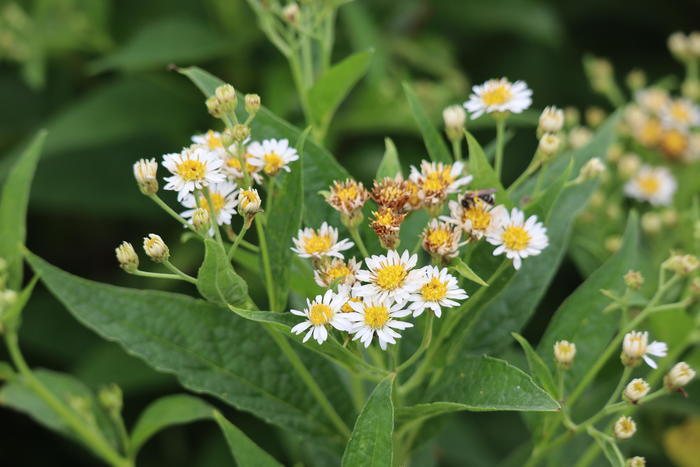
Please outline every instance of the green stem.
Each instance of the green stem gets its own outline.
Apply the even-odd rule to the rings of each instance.
[[[542,185],[544,181],[546,170],[549,164],[543,163],[537,177],[535,186],[534,190],[532,194],[533,197],[537,196],[540,193]]]
[[[397,374],[409,367],[419,358],[430,345],[432,338],[432,334],[434,313],[430,310],[426,310],[427,316],[426,328],[424,334],[423,339],[418,349],[414,352],[412,356],[410,357],[396,368],[396,372]]]
[[[454,138],[456,139],[452,139],[452,148],[454,157],[456,161],[462,161],[462,139],[460,138],[458,139]]]
[[[184,219],[171,208],[160,198],[155,194],[153,194],[148,196],[151,199],[171,216],[185,227],[191,230],[196,232],[191,224]]]
[[[288,359],[299,376],[316,399],[324,412],[342,435],[346,437],[350,437],[351,431],[339,415],[325,395],[322,390],[286,338],[277,330],[267,323],[262,324],[270,334],[284,354]]]
[[[504,152],[505,134],[505,126],[506,120],[504,116],[496,116],[496,128],[497,132],[496,139],[495,171],[499,181],[501,180],[503,161]]]
[[[617,384],[610,397],[606,403],[604,407],[612,405],[616,399],[620,397],[620,394],[625,384],[628,380],[632,372],[632,368],[625,366],[622,374]]]
[[[228,259],[232,259],[235,253],[236,249],[237,249],[249,227],[245,222],[241,230],[236,237],[234,242],[229,250],[228,255]]]
[[[132,466],[133,462],[120,456],[109,444],[100,433],[90,428],[88,424],[81,420],[36,377],[26,363],[20,351],[16,332],[12,331],[7,333],[5,337],[7,347],[12,361],[23,378],[26,385],[54,411],[97,455],[113,466],[124,467]]]
[[[515,190],[533,174],[540,166],[542,162],[542,159],[536,155],[533,158],[528,166],[524,172],[508,187],[507,192],[510,194]]]
[[[361,237],[357,228],[349,229],[351,236],[355,242],[362,255],[366,258],[370,256],[366,247]]]
[[[180,270],[169,261],[166,260],[163,264],[164,266],[182,279],[193,284],[197,284],[197,279],[193,277],[186,274]]]
[[[173,280],[185,280],[180,275],[176,274],[158,273],[139,270],[135,270],[129,274],[132,274],[138,276],[153,278]]]
[[[264,228],[257,215],[254,220],[256,227],[262,255],[265,280],[265,284],[267,292],[269,304],[272,311],[276,311],[277,305],[276,301],[272,274],[268,248]]]

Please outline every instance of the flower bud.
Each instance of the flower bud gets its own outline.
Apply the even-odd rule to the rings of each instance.
[[[625,467],[644,467],[646,466],[646,462],[644,457],[639,456],[635,456],[626,460]]]
[[[282,15],[287,22],[292,25],[297,25],[299,20],[300,14],[300,8],[296,3],[292,2],[285,6],[282,10]]]
[[[134,176],[141,192],[146,195],[150,195],[155,194],[158,190],[157,172],[158,164],[154,158],[150,159],[141,159],[134,164],[133,167]]]
[[[694,31],[687,36],[689,53],[695,58],[700,58],[700,32]]]
[[[255,115],[259,110],[261,106],[261,100],[259,95],[255,94],[245,94],[245,108],[246,112],[250,115]]]
[[[624,276],[624,282],[627,287],[633,290],[639,290],[644,282],[643,275],[639,271],[633,270],[629,270]]]
[[[462,138],[466,120],[466,111],[461,105],[454,105],[448,107],[443,110],[443,118],[445,126],[445,130],[448,137],[451,141],[459,140]]]
[[[603,162],[599,158],[595,157],[587,162],[582,168],[580,172],[579,178],[583,181],[592,179],[596,177],[604,172],[606,168]]]
[[[540,138],[539,142],[538,149],[542,154],[548,158],[550,158],[555,155],[558,151],[560,147],[561,143],[561,138],[555,134],[547,133]]]
[[[99,400],[101,405],[106,408],[109,412],[118,414],[120,413],[123,405],[123,396],[121,388],[115,384],[111,384],[100,388],[98,395]]]
[[[210,96],[205,102],[208,111],[213,117],[218,118],[222,118],[225,114],[220,102],[215,96]]]
[[[697,257],[693,255],[685,254],[687,255],[673,254],[661,265],[665,269],[670,270],[682,276],[687,276],[693,273],[700,265]]]
[[[194,212],[192,216],[192,223],[196,231],[203,234],[209,230],[211,226],[210,215],[209,210],[201,208],[197,208]]]
[[[662,220],[660,216],[656,213],[652,212],[648,212],[641,216],[641,224],[642,228],[647,234],[651,235],[655,235],[661,231],[662,227]]]
[[[588,108],[585,113],[586,123],[592,128],[596,128],[602,124],[606,117],[606,113],[603,109],[599,107],[594,106]]]
[[[615,436],[618,440],[625,440],[631,438],[635,434],[636,430],[636,424],[631,417],[625,416],[621,416],[615,423],[613,428],[613,432]]]
[[[0,292],[0,320],[5,310],[9,309],[16,301],[18,296],[14,290],[10,289],[5,290]],[[2,330],[2,326],[0,324],[0,331]]]
[[[237,101],[237,96],[234,87],[229,84],[225,84],[216,88],[215,93],[215,98],[219,101],[219,105],[223,113],[229,113],[236,109]]]
[[[684,387],[695,377],[696,373],[686,362],[679,362],[674,365],[664,378],[664,384],[669,390],[674,391]]]
[[[563,369],[570,369],[573,363],[574,358],[576,354],[576,345],[565,340],[561,340],[556,342],[553,347],[555,359],[558,366]]]
[[[538,127],[538,131],[542,133],[557,133],[562,130],[564,123],[564,111],[554,106],[547,106],[543,111],[539,118]]]
[[[635,404],[649,393],[650,389],[650,385],[643,379],[637,378],[629,382],[625,388],[623,392],[623,397],[629,402]]]
[[[604,243],[605,247],[608,252],[613,253],[617,252],[620,248],[622,244],[622,237],[615,235],[606,238]]]
[[[131,243],[124,241],[115,249],[116,256],[118,260],[120,267],[125,271],[129,273],[134,272],[138,267],[139,263],[139,259]]]
[[[233,126],[232,135],[234,140],[238,142],[242,142],[249,137],[250,133],[250,127],[246,125],[242,124],[237,124]]]
[[[618,204],[609,204],[606,208],[605,212],[608,218],[612,220],[616,220],[621,217],[622,211]]]
[[[241,190],[238,197],[239,206],[239,210],[242,215],[249,214],[254,214],[259,212],[261,204],[261,200],[258,193],[256,189],[252,188]]]
[[[592,133],[589,129],[585,127],[580,126],[571,129],[568,136],[569,140],[569,145],[574,149],[578,149],[584,146],[589,142],[592,137]]]
[[[169,258],[169,250],[167,246],[160,236],[156,234],[149,234],[149,236],[144,238],[143,245],[144,250],[151,260],[158,263],[166,262]]]
[[[626,81],[627,85],[632,91],[636,91],[645,87],[647,82],[646,75],[643,70],[637,69],[633,69],[627,74]]]
[[[678,221],[678,214],[676,210],[672,208],[668,208],[661,212],[661,218],[663,223],[667,226],[675,226]]]
[[[638,172],[641,165],[641,161],[639,157],[635,154],[629,153],[621,158],[618,164],[618,170],[622,178],[628,179],[634,176]]]
[[[669,36],[667,44],[670,51],[673,56],[679,60],[684,62],[689,60],[691,57],[689,40],[682,32],[678,31],[673,33]]]

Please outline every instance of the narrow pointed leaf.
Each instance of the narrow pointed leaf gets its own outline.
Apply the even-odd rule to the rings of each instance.
[[[459,258],[455,258],[449,267],[455,271],[463,277],[478,284],[483,286],[488,287],[488,283],[486,282],[480,277],[463,261]]]
[[[504,205],[509,208],[513,206],[513,204],[494,170],[491,166],[481,146],[478,142],[469,132],[465,132],[467,140],[469,152],[469,168],[471,173],[475,178],[469,186],[474,189],[496,189],[495,197],[496,203]]]
[[[452,157],[443,137],[440,133],[433,125],[426,113],[418,97],[408,83],[404,82],[403,86],[405,94],[412,112],[423,138],[426,148],[431,159],[436,162],[451,163]]]
[[[234,425],[224,418],[218,411],[213,411],[214,418],[223,432],[232,455],[239,467],[281,467],[282,465],[260,447],[244,433]]]
[[[513,337],[519,342],[524,352],[531,372],[538,382],[548,393],[554,397],[557,397],[557,388],[552,374],[549,368],[524,337],[516,333],[512,333]]]
[[[381,180],[386,177],[392,178],[401,173],[401,167],[397,150],[393,142],[390,138],[385,138],[385,150],[384,155],[377,170],[376,179]]]

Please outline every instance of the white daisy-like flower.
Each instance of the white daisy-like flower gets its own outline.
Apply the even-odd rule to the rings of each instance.
[[[220,158],[214,157],[202,148],[186,148],[182,153],[164,154],[162,165],[173,175],[165,178],[166,184],[164,189],[169,190],[173,190],[178,192],[178,201],[182,202],[187,194],[212,184],[220,183],[225,181],[225,176],[221,170],[223,162]]]
[[[338,241],[338,230],[324,222],[319,229],[305,228],[298,231],[297,237],[293,239],[295,247],[290,248],[302,258],[311,258],[334,257],[342,259],[344,255],[340,252],[352,247],[354,243],[346,239]]]
[[[427,161],[423,160],[420,166],[420,170],[411,165],[411,171],[409,179],[418,185],[419,189],[418,196],[425,204],[440,203],[450,194],[458,192],[461,187],[469,183],[474,178],[471,175],[461,176],[464,169],[464,164],[458,161],[453,164],[446,164]]]
[[[228,152],[224,151],[221,153],[221,157],[224,162],[222,169],[227,176],[235,181],[243,181],[245,174],[241,162],[238,156],[238,148],[236,142],[230,146]],[[261,167],[252,165],[250,163],[252,156],[247,150],[247,147],[245,153],[246,169],[248,174],[253,181],[258,184],[263,184],[263,179],[261,171]],[[245,145],[247,140],[242,143]]]
[[[670,97],[667,91],[657,88],[648,88],[640,90],[635,93],[635,100],[643,109],[657,115],[660,114],[667,105],[670,100]]]
[[[411,295],[409,309],[413,311],[413,316],[416,317],[423,313],[426,309],[431,309],[439,319],[441,317],[442,307],[448,308],[458,306],[460,303],[456,300],[463,300],[468,298],[467,293],[459,287],[458,283],[455,277],[449,274],[447,268],[440,269],[434,266],[427,266],[420,270],[423,276],[415,293]]]
[[[208,130],[206,133],[192,136],[191,139],[193,143],[200,145],[211,151],[215,151],[219,149],[223,150],[224,144],[223,146],[222,136],[220,132],[212,130]]]
[[[421,278],[421,272],[413,269],[417,262],[417,255],[411,255],[406,249],[400,257],[396,250],[389,250],[386,255],[375,255],[365,259],[365,264],[369,270],[360,270],[357,274],[357,279],[365,284],[358,287],[358,295],[368,298],[375,297],[380,300],[390,299],[403,304],[417,288]]]
[[[663,123],[669,127],[685,130],[691,127],[700,125],[700,108],[689,99],[678,98],[667,102],[661,111],[661,119]]]
[[[343,293],[336,293],[329,289],[323,296],[317,295],[313,301],[307,300],[307,306],[303,311],[291,309],[290,312],[296,315],[307,319],[291,328],[291,332],[295,334],[300,334],[309,329],[303,339],[303,343],[307,341],[312,337],[321,345],[328,337],[328,331],[327,326],[331,326],[336,329],[343,331],[349,331],[350,327],[350,322],[348,318],[348,314],[340,311],[349,298]]]
[[[450,216],[441,216],[441,220],[457,225],[467,234],[474,239],[477,240],[494,232],[501,225],[504,217],[508,215],[506,209],[503,205],[493,206],[477,198],[465,208],[461,203],[451,200],[448,204]]]
[[[480,85],[477,85],[472,88],[472,93],[468,101],[464,103],[464,107],[471,113],[471,118],[476,119],[485,113],[500,112],[505,112],[520,113],[529,107],[532,102],[531,96],[532,92],[524,81],[517,81],[512,83],[506,78],[492,79]]]
[[[667,167],[654,167],[643,165],[634,177],[625,184],[624,189],[626,195],[641,201],[646,201],[653,205],[670,205],[677,188],[677,182]]]
[[[539,255],[548,245],[548,237],[545,228],[542,223],[537,221],[537,217],[533,215],[526,220],[524,212],[514,207],[510,213],[505,213],[498,228],[487,236],[487,241],[497,247],[492,254],[499,255],[505,253],[508,258],[513,260],[513,264],[516,270],[520,268],[522,259],[531,256]]]
[[[247,151],[251,156],[249,161],[250,165],[260,168],[267,176],[275,176],[281,169],[290,172],[288,164],[299,159],[296,149],[290,146],[287,139],[276,140],[274,139],[262,140],[262,143],[254,142],[248,146]]]
[[[624,336],[623,345],[623,361],[626,365],[635,366],[641,357],[653,369],[657,369],[657,363],[649,356],[664,357],[667,353],[667,344],[659,341],[654,341],[648,344],[648,332],[643,332],[631,331]]]
[[[211,185],[208,187],[218,225],[227,225],[231,223],[232,217],[236,212],[236,208],[238,205],[238,193],[236,184],[227,181],[220,183]],[[192,222],[192,218],[197,208],[200,207],[209,211],[209,205],[206,196],[201,192],[197,192],[195,196],[194,192],[189,194],[182,200],[182,205],[189,209],[181,213],[182,217]],[[213,233],[213,227],[210,232]]]
[[[412,327],[412,323],[396,319],[408,316],[412,311],[403,308],[402,304],[396,303],[389,299],[382,300],[376,296],[359,301],[349,301],[348,303],[354,312],[346,314],[351,326],[349,332],[354,334],[353,340],[360,340],[366,347],[370,345],[375,334],[378,338],[381,349],[386,350],[388,344],[396,344],[396,339],[402,337],[395,329],[401,330]]]

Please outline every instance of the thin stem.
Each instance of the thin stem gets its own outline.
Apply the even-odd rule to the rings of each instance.
[[[189,229],[196,232],[191,224],[184,219],[171,208],[160,198],[155,194],[149,195],[149,197],[159,206],[164,210],[172,217],[184,226]]]
[[[604,407],[610,406],[616,399],[620,397],[620,393],[623,387],[628,380],[632,372],[632,367],[625,366],[622,374],[617,384],[610,397],[606,403]]]
[[[421,343],[418,349],[414,352],[412,356],[410,357],[396,368],[397,374],[409,367],[419,358],[430,345],[432,338],[433,323],[434,313],[429,310],[425,312],[428,314],[427,319],[425,332]]]
[[[504,116],[496,116],[496,128],[497,132],[496,141],[495,169],[496,174],[499,181],[501,180],[503,161],[505,137],[505,126],[506,120]]]
[[[176,274],[158,273],[139,270],[135,270],[129,274],[132,274],[138,276],[153,278],[173,280],[185,280],[180,275]]]
[[[197,279],[193,277],[188,275],[179,269],[170,262],[166,260],[163,264],[164,266],[182,279],[193,284],[197,284]]]
[[[456,161],[462,161],[462,141],[461,136],[459,139],[455,138],[451,140],[452,144],[453,155]]]
[[[537,177],[535,186],[534,190],[532,194],[533,197],[538,195],[540,193],[542,185],[544,181],[545,175],[548,165],[548,164],[543,163]]]
[[[277,306],[274,287],[268,248],[264,228],[257,215],[254,220],[256,227],[262,255],[265,280],[265,284],[267,292],[269,304],[272,311],[276,311]]]
[[[535,155],[526,169],[508,188],[507,191],[510,194],[515,190],[533,174],[540,166],[543,160],[535,154]]]
[[[366,258],[370,256],[366,247],[361,237],[357,228],[349,229],[351,236],[355,242],[362,255]]]
[[[245,222],[241,230],[236,237],[234,242],[228,252],[228,259],[232,259],[234,255],[236,250],[241,242],[243,238],[243,237],[249,228],[249,224],[248,226]]]

